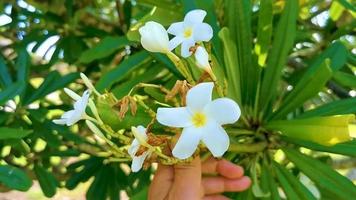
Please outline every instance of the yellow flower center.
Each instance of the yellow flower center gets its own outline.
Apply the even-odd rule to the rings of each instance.
[[[196,127],[201,127],[205,125],[207,121],[207,119],[205,115],[205,114],[197,112],[197,113],[194,114],[192,118],[193,124]]]
[[[184,31],[184,36],[185,38],[189,38],[192,34],[193,30],[192,32],[192,28],[186,28]]]

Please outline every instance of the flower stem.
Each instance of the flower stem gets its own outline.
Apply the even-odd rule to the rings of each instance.
[[[194,85],[195,85],[195,82],[191,74],[188,69],[181,60],[180,58],[173,53],[169,51],[166,55],[167,55],[169,59],[173,62],[176,67],[182,74],[187,80],[190,83]]]
[[[230,144],[230,146],[228,150],[229,152],[240,153],[254,153],[263,151],[267,146],[267,142],[265,141],[261,141],[263,142],[259,142],[251,144]]]

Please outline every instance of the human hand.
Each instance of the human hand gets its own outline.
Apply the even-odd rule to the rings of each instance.
[[[148,196],[148,200],[196,200],[200,199],[207,200],[224,200],[229,199],[222,195],[223,192],[238,192],[246,190],[251,185],[251,181],[249,177],[245,176],[243,168],[226,160],[218,160],[210,158],[202,163],[198,156],[191,163],[172,166],[159,165],[156,173],[149,189]]]

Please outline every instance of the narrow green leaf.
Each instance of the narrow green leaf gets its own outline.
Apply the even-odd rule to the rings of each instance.
[[[32,133],[32,130],[27,130],[18,128],[0,127],[0,140],[7,139],[18,139],[23,138]]]
[[[25,83],[23,82],[17,82],[10,85],[6,88],[4,90],[0,91],[0,105],[4,104],[5,103],[9,100],[13,98],[17,95],[21,93],[23,90],[25,86]]]
[[[1,55],[0,57],[0,76],[1,84],[3,87],[4,88],[12,84],[12,80],[7,68],[7,67],[3,58],[2,57]]]
[[[56,190],[58,183],[54,176],[49,172],[41,166],[37,164],[35,164],[34,167],[34,171],[39,182],[41,188],[43,192],[46,197],[52,197],[56,194]]]
[[[356,187],[350,180],[345,177],[341,175],[329,166],[317,160],[305,155],[301,153],[296,150],[289,148],[283,148],[283,150],[289,160],[294,163],[296,167],[297,167],[306,175],[321,189],[329,192],[337,197],[341,200],[349,200],[351,196],[356,196]]]
[[[131,56],[127,59],[121,62],[117,67],[103,75],[97,83],[96,86],[97,90],[101,91],[101,92],[105,90],[105,89],[109,89],[113,84],[119,81],[130,71],[151,60],[149,55],[147,51],[142,51],[140,52],[135,54]]]
[[[271,0],[260,0],[260,4],[258,22],[257,38],[257,42],[255,46],[255,52],[258,57],[258,62],[259,66],[264,67],[268,52],[272,35],[272,31],[273,9],[273,1]]]
[[[355,118],[352,114],[350,115],[341,115],[325,117],[319,117],[303,119],[273,121],[269,122],[266,126],[267,129],[280,131],[284,135],[289,137],[311,141],[324,145],[330,146],[338,143],[348,141],[351,139],[350,136],[349,123]]]
[[[298,13],[298,0],[291,0],[286,2],[285,7],[278,24],[278,26],[275,32],[272,46],[271,50],[268,55],[267,66],[264,73],[262,81],[260,96],[259,106],[263,111],[275,96],[277,90],[277,86],[281,78],[282,69],[287,60],[288,54],[293,46],[296,33],[296,24]]]
[[[0,182],[9,188],[21,191],[26,191],[31,187],[32,183],[32,181],[25,172],[18,168],[8,165],[1,165],[0,168]]]
[[[270,192],[270,196],[266,198],[261,198],[264,200],[270,199],[271,200],[281,200],[280,196],[279,195],[277,183],[276,184],[275,179],[272,175],[271,165],[270,165],[264,160],[262,167],[261,182],[263,189]]]
[[[299,119],[307,118],[311,117],[324,116],[339,115],[356,113],[356,103],[356,98],[348,98],[350,99],[345,99],[333,101],[327,104],[325,104],[314,109],[305,112],[298,116],[296,117]]]
[[[130,44],[130,43],[127,38],[122,36],[121,37],[115,36],[117,37],[112,36],[108,36],[103,38],[100,42],[93,47],[87,50],[82,53],[79,59],[79,62],[84,63],[89,63],[95,60],[103,58],[109,56],[119,49],[123,48],[125,46]]]
[[[226,74],[228,81],[228,96],[232,98],[238,102],[241,106],[241,89],[240,76],[241,76],[239,64],[236,56],[237,54],[237,50],[235,44],[232,40],[230,34],[229,29],[224,27],[219,33],[219,36],[222,41],[223,44],[224,60],[226,70]]]
[[[345,87],[348,87],[353,89],[356,88],[356,76],[351,74],[339,71],[334,73],[333,78],[336,82]]]
[[[29,70],[30,59],[29,55],[26,50],[27,49],[21,49],[18,53],[18,55],[17,60],[15,65],[17,70],[17,81],[22,81],[27,84],[28,80]]]
[[[312,194],[298,179],[298,178],[291,174],[286,168],[275,162],[273,162],[273,166],[274,166],[276,172],[279,179],[285,179],[283,180],[288,182],[286,183],[291,186],[292,190],[295,192],[298,197],[297,199],[304,200],[316,200],[316,199]],[[289,192],[286,191],[286,194],[288,198]]]
[[[183,7],[184,13],[186,13],[192,10],[196,9],[196,5],[194,0],[181,0]]]
[[[297,200],[302,199],[295,190],[295,189],[289,182],[282,172],[274,165],[274,169],[277,179],[278,177],[278,181],[283,189],[284,193],[287,197],[287,199],[293,200]]]
[[[318,151],[345,155],[353,157],[356,157],[356,150],[355,152],[356,146],[356,140],[354,140],[347,142],[341,143],[331,146],[326,146],[316,143],[310,141],[302,140],[294,138],[283,136],[282,139],[288,142],[307,148]]]
[[[278,119],[285,118],[288,113],[301,106],[302,106],[305,101],[317,95],[320,90],[324,87],[326,83],[332,76],[332,72],[329,66],[329,60],[327,60],[316,70],[310,68],[310,70],[314,70],[311,73],[307,72],[297,84],[293,90],[289,93],[278,110],[272,115],[271,119]]]

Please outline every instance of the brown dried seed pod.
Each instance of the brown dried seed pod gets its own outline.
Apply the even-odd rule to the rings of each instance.
[[[137,112],[137,104],[134,98],[132,97],[129,98],[130,104],[130,109],[132,116],[135,116]]]
[[[171,90],[169,91],[165,97],[165,101],[169,101],[170,100],[176,96],[180,90],[180,89],[182,86],[183,82],[179,80],[177,80],[175,84]]]

